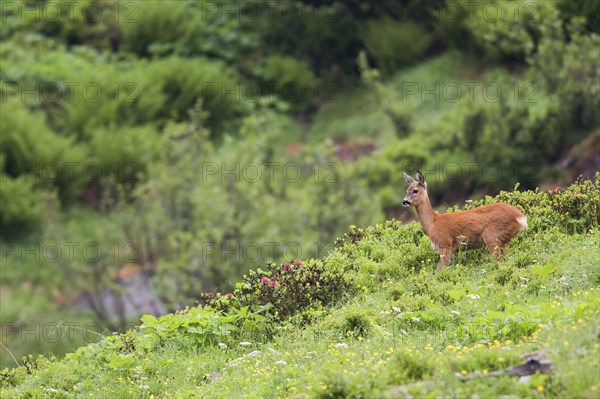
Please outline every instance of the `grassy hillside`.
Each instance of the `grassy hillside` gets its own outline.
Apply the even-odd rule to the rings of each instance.
[[[535,397],[577,397],[596,398],[600,395],[599,366],[600,289],[599,244],[600,173],[593,181],[579,181],[567,189],[548,192],[504,192],[467,206],[504,200],[517,206],[529,217],[529,229],[517,236],[504,259],[496,264],[484,249],[456,254],[451,267],[440,274],[434,273],[437,256],[417,223],[404,224],[394,221],[364,229],[353,227],[337,243],[337,249],[322,260],[296,261],[253,271],[231,293],[207,297],[208,304],[157,318],[145,315],[142,326],[121,335],[109,336],[61,359],[29,358],[19,361],[23,366],[0,373],[3,398],[40,397],[148,398],[309,397],[331,398],[354,397],[496,397],[504,395]],[[553,372],[522,379],[507,375],[485,377],[488,373],[524,362],[521,356],[540,349],[553,363]]]
[[[163,315],[196,303],[205,291],[229,290],[251,269],[290,258],[319,258],[324,270],[309,268],[301,280],[313,288],[307,291],[296,285],[290,301],[277,285],[259,292],[218,305],[225,314],[248,305],[275,305],[252,317],[251,323],[274,326],[267,331],[274,340],[286,316],[296,317],[295,326],[318,326],[331,307],[359,298],[356,288],[362,272],[338,264],[342,276],[324,276],[336,257],[323,259],[350,224],[369,226],[394,218],[406,221],[411,213],[401,206],[402,172],[420,169],[427,175],[434,204],[454,204],[511,188],[519,181],[522,189],[563,186],[581,175],[592,178],[600,163],[600,43],[600,2],[510,0],[461,1],[447,0],[322,1],[304,0],[81,0],[0,0],[0,107],[0,369],[17,365],[23,355],[50,354],[60,357],[115,331],[121,333],[139,324],[142,314]],[[219,338],[229,345],[229,357],[236,340],[250,339],[248,315],[237,313],[227,327],[239,329]],[[395,270],[431,262],[432,254],[398,260],[396,256],[413,247],[389,251]],[[328,310],[301,312],[316,301]],[[331,292],[312,285],[318,281],[338,288]],[[139,365],[131,356],[126,367]],[[564,225],[580,229],[580,221]]]

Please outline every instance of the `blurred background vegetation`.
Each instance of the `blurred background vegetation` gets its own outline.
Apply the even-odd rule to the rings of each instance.
[[[557,186],[598,170],[600,147],[599,129],[600,1],[548,1],[360,0],[136,1],[128,0],[1,0],[0,95],[0,240],[2,244],[0,283],[2,342],[16,356],[34,352],[62,353],[84,343],[86,336],[55,340],[45,322],[92,323],[100,334],[123,329],[145,312],[159,314],[195,303],[205,291],[230,290],[246,271],[271,261],[322,256],[349,225],[369,225],[391,217],[406,218],[411,213],[399,210],[405,187],[401,173],[421,168],[428,177],[434,204],[453,204],[502,189]],[[15,365],[4,349],[0,367]]]

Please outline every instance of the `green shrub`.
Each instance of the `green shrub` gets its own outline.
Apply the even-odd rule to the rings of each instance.
[[[360,308],[349,308],[344,311],[343,316],[344,319],[342,327],[342,331],[344,334],[356,337],[365,337],[369,333],[372,328],[372,323],[371,321],[372,315],[364,309]]]
[[[586,30],[600,34],[600,2],[594,1],[585,1],[577,2],[566,0],[562,0],[557,2],[556,6],[560,12],[561,18],[566,22],[570,21],[573,17],[585,17],[586,21]]]
[[[67,0],[54,0],[45,2],[44,7],[36,8],[37,14],[33,20],[38,31],[44,35],[58,37],[68,45],[80,45],[84,44],[102,49],[115,50],[119,47],[120,33],[118,23],[119,17],[124,14],[131,14],[131,7],[118,2],[114,3],[103,0],[89,0],[73,3]]]
[[[208,117],[205,123],[216,132],[227,126],[231,126],[233,120],[242,107],[243,100],[242,93],[238,85],[238,77],[234,70],[226,67],[220,62],[203,58],[188,59],[174,56],[150,62],[140,60],[118,63],[106,63],[97,68],[88,63],[84,63],[84,70],[79,77],[79,87],[84,87],[89,84],[95,85],[103,96],[93,101],[85,97],[85,90],[75,90],[72,101],[59,102],[56,110],[52,110],[51,114],[56,121],[56,125],[62,130],[88,140],[96,127],[109,128],[127,125],[131,126],[152,124],[163,126],[170,120],[180,121],[189,119],[189,112],[198,102],[202,102],[204,111],[208,112]]]
[[[306,62],[287,56],[273,55],[266,60],[262,78],[267,82],[267,87],[264,91],[267,93],[274,88],[277,95],[283,100],[291,104],[293,110],[301,110],[310,102],[314,101],[317,88],[317,83],[314,75]]]
[[[182,336],[193,337],[199,346],[211,345],[215,345],[220,342],[227,342],[231,333],[237,329],[236,324],[261,312],[260,310],[253,312],[246,309],[243,311],[234,312],[224,315],[207,308],[201,307],[189,308],[177,313],[167,314],[157,318],[150,315],[143,316],[141,320],[143,324],[140,326],[140,330],[146,335],[145,341],[154,341],[153,344],[159,344],[165,340],[170,339],[175,339]]]
[[[477,175],[477,183],[482,186],[493,186],[507,188],[521,180],[528,189],[534,186],[540,179],[544,170],[543,166],[547,159],[555,159],[566,138],[565,131],[566,127],[556,96],[539,98],[536,104],[525,106],[521,103],[502,98],[497,102],[484,102],[468,111],[464,119],[464,127],[461,140],[465,150],[471,152],[475,162],[481,165],[493,165],[497,171],[493,176],[482,173]]]
[[[596,33],[585,34],[582,19],[575,19],[564,28],[556,13],[554,16],[540,22],[539,28],[542,35],[536,48],[529,51],[527,61],[530,66],[529,75],[539,88],[550,93],[555,94],[559,103],[560,115],[568,123],[567,127],[573,130],[596,128],[600,122],[600,118],[596,110],[600,101],[600,73],[597,67],[598,55],[598,49],[600,45],[600,35]]]
[[[126,127],[115,129],[97,129],[91,134],[90,148],[96,159],[104,177],[108,177],[116,183],[133,183],[146,174],[147,165],[159,158],[159,152],[162,141],[155,129],[150,126],[142,126],[138,127]]]
[[[386,17],[380,19],[368,21],[366,25],[366,32],[363,41],[366,48],[369,53],[374,59],[381,70],[387,74],[389,74],[403,67],[413,64],[421,58],[429,47],[432,41],[432,35],[426,31],[424,27],[414,22],[398,22],[390,18]]]
[[[173,45],[178,41],[187,36],[187,27],[189,23],[189,2],[184,1],[172,2],[150,1],[137,1],[131,3],[130,8],[136,11],[131,16],[132,18],[120,20],[120,25],[123,35],[123,45],[126,49],[135,53],[141,56],[149,56],[152,52],[152,46],[169,45]]]
[[[36,186],[52,189],[57,189],[60,196],[64,201],[71,200],[80,192],[83,182],[82,170],[87,151],[86,146],[76,144],[75,140],[57,134],[49,128],[43,113],[30,111],[27,107],[13,98],[3,104],[3,111],[0,115],[0,125],[2,129],[2,134],[0,140],[0,152],[3,161],[2,166],[5,173],[12,177],[24,179],[26,175],[32,175]],[[23,191],[25,186],[20,186]]]
[[[201,100],[203,109],[208,114],[205,122],[209,128],[218,131],[225,126],[237,113],[243,100],[242,92],[238,86],[238,77],[236,72],[222,63],[203,58],[188,59],[176,57],[171,57],[152,63],[150,69],[150,75],[153,79],[152,86],[158,86],[165,98],[164,106],[154,118],[174,119],[178,121],[188,119],[188,112]],[[226,93],[233,91],[233,95]]]
[[[548,5],[544,2],[536,3],[534,7],[528,6],[526,1],[521,0],[517,2],[490,1],[479,4],[473,12],[472,18],[466,24],[477,44],[483,48],[487,56],[493,59],[523,60],[529,48],[533,46],[538,34],[535,28],[537,24],[552,12],[553,4]],[[494,4],[494,7],[485,7],[489,4]]]
[[[0,186],[0,208],[3,210],[0,213],[0,230],[5,237],[15,237],[34,228],[42,215],[42,204],[34,186],[32,179],[24,180],[22,176],[14,180],[2,172],[0,175],[1,182]]]
[[[273,36],[287,34],[292,41],[285,50],[295,52],[297,56],[308,57],[312,66],[320,73],[320,77],[327,78],[329,74],[333,80],[338,83],[342,78],[340,72],[349,75],[354,75],[356,70],[354,59],[362,46],[360,38],[360,21],[344,9],[345,5],[340,2],[335,2],[330,5],[322,3],[316,7],[314,2],[307,6],[307,10],[303,15],[303,35],[293,35],[297,32],[290,31],[289,25],[284,19],[277,31],[273,32]],[[280,4],[285,8],[285,3]]]

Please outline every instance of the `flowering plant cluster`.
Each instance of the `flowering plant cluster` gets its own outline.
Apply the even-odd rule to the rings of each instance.
[[[272,304],[270,311],[273,316],[282,319],[315,306],[328,305],[351,291],[351,284],[345,279],[342,271],[328,268],[322,260],[311,260],[305,263],[299,260],[279,264],[273,263],[268,264],[266,270],[260,269],[250,271],[236,287],[233,292],[226,294],[217,294],[213,296],[205,296],[207,306],[226,312],[233,308],[239,308],[249,306]]]

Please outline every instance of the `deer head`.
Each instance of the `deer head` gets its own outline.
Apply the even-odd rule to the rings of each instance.
[[[406,180],[409,186],[406,192],[406,195],[402,203],[405,206],[417,206],[421,202],[424,197],[427,197],[427,184],[423,175],[420,171],[417,171],[416,176],[417,180],[413,179],[409,174],[403,173]]]

